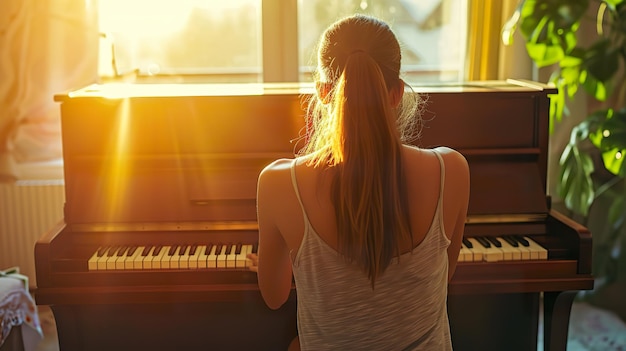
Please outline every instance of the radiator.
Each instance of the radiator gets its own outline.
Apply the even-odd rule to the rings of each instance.
[[[31,288],[36,286],[34,251],[34,247],[37,240],[63,218],[64,192],[63,180],[44,181],[30,180],[11,183],[0,183],[0,269],[16,266],[20,267],[20,272],[29,277],[29,284]]]

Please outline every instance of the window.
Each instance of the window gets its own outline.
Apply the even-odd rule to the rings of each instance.
[[[404,77],[410,82],[446,82],[463,80],[467,19],[467,0],[196,0],[153,1],[149,0],[107,0],[99,2],[99,24],[101,34],[99,72],[103,77],[136,73],[142,79],[215,82],[251,82],[310,81],[310,74],[315,64],[315,48],[321,32],[331,23],[341,17],[355,13],[372,14],[388,22],[396,33],[402,45]]]
[[[142,0],[107,0],[99,2],[99,23],[101,35],[99,71],[102,76],[124,75],[134,71],[143,77],[177,78],[183,76],[189,79],[194,76],[210,76],[213,81],[260,81],[262,69],[261,64],[260,11],[259,0],[182,0],[164,1]]]
[[[463,80],[467,19],[466,0],[318,0],[314,1],[300,0],[298,4],[299,24],[299,45],[301,80],[307,80],[307,74],[314,68],[316,44],[323,30],[339,18],[355,13],[363,13],[373,15],[389,23],[402,45],[404,78],[411,82],[438,82],[459,81]]]

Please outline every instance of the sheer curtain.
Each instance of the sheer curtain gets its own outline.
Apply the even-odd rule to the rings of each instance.
[[[19,178],[19,165],[23,163],[39,162],[62,158],[62,152],[59,104],[53,100],[55,94],[94,82],[97,78],[97,64],[98,38],[96,2],[88,0],[1,0],[0,5],[0,179],[11,180]]]

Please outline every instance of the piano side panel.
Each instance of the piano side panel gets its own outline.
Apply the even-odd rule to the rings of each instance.
[[[589,230],[585,227],[555,210],[550,210],[550,216],[547,222],[547,230],[551,232],[561,233],[561,236],[567,238],[568,240],[566,245],[576,250],[575,255],[577,257],[578,267],[578,274],[583,275],[587,275],[593,283],[592,275],[592,236]],[[589,289],[593,287],[592,285]]]
[[[54,286],[53,280],[57,273],[53,270],[52,263],[59,254],[63,255],[64,250],[63,248],[71,245],[64,240],[65,236],[61,234],[65,228],[65,223],[61,221],[47,232],[40,237],[35,244],[34,250],[37,282],[38,287]]]

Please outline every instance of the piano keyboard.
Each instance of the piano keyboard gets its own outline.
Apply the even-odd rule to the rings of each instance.
[[[228,269],[249,267],[248,253],[256,251],[255,244],[228,244],[143,246],[114,246],[100,247],[90,258],[88,262],[89,271],[112,270],[142,270],[175,269],[202,269],[221,268]],[[516,235],[497,237],[478,237],[464,238],[459,254],[458,262],[487,262],[533,260],[547,260],[547,250],[528,237]]]
[[[462,244],[459,254],[458,262],[483,262],[513,261],[528,260],[546,260],[548,255],[547,250],[528,237],[517,235],[510,235],[499,237],[482,237],[464,238]]]
[[[227,244],[185,245],[141,246],[114,246],[100,247],[90,258],[88,262],[89,271],[112,270],[142,270],[175,269],[201,269],[222,268],[226,269],[247,268],[251,264],[247,258],[248,253],[256,252],[256,245],[235,243]]]

